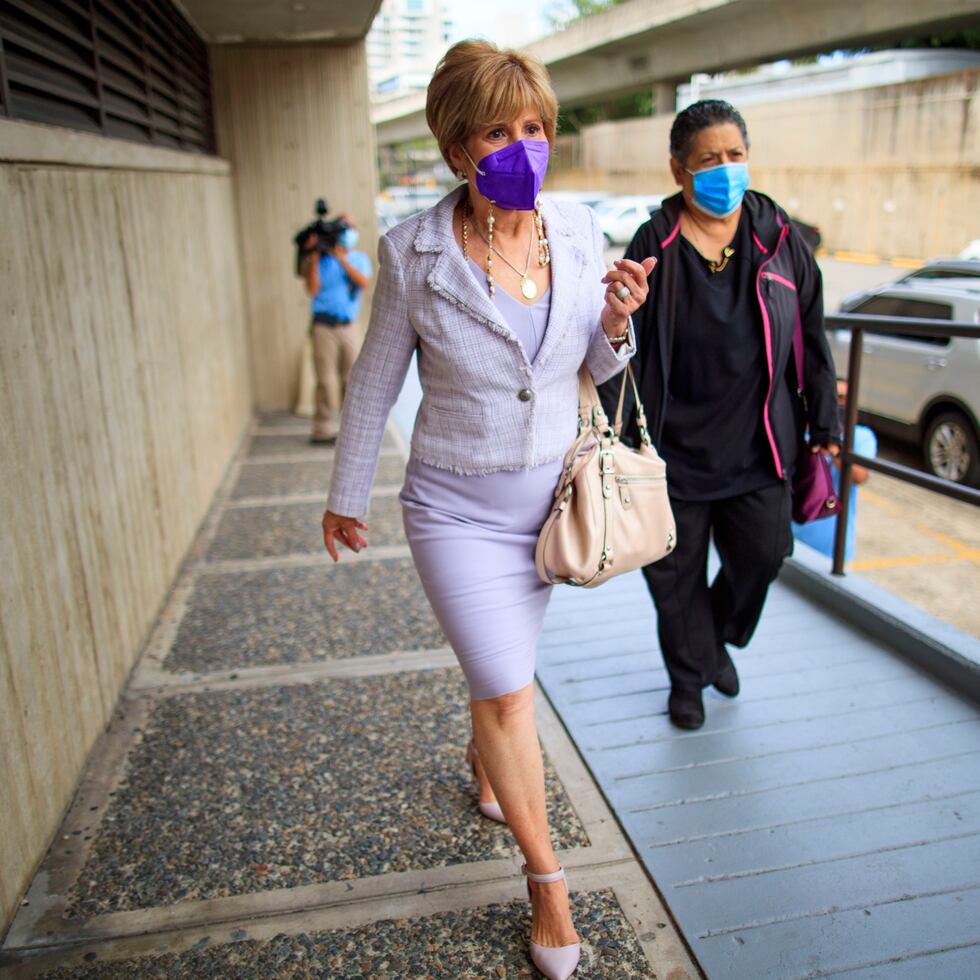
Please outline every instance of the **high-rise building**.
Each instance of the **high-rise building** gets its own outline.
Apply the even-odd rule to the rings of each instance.
[[[374,100],[388,99],[412,90],[423,89],[428,85],[432,72],[450,42],[451,25],[445,0],[384,0],[366,39],[369,75]]]

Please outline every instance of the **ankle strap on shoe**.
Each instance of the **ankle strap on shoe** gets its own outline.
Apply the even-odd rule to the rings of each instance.
[[[550,883],[559,881],[565,878],[565,874],[564,869],[560,866],[558,870],[554,872],[542,874],[533,873],[529,871],[526,864],[523,864],[521,870],[522,874],[532,881],[539,883]]]

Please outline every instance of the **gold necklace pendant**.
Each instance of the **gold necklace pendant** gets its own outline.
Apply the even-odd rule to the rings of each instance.
[[[529,278],[532,249],[535,237],[535,229],[533,221],[524,270],[520,270],[500,250],[496,253],[512,270],[520,276],[520,287],[523,297],[528,300],[533,300],[537,297],[539,290],[537,284]],[[486,264],[487,272],[487,280],[490,296],[494,297],[495,285],[492,273],[494,248],[493,244],[494,218],[492,214],[488,218],[488,235],[484,236],[475,224],[474,229],[487,245],[488,249]],[[464,218],[463,228],[464,248],[464,258],[466,255],[466,223]],[[546,252],[548,243],[544,242]],[[467,209],[466,213],[472,213]],[[547,260],[550,261],[550,253]]]
[[[721,261],[708,260],[708,265],[710,272],[715,273],[723,271],[726,267],[730,258],[734,255],[734,249],[730,246],[726,246],[723,250]]]

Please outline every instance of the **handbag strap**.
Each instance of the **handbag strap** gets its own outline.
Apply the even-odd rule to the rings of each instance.
[[[593,378],[587,367],[583,362],[578,374],[579,404],[579,429],[595,429],[602,433],[608,432],[609,422],[604,410]]]
[[[793,341],[794,359],[796,372],[798,393],[802,396],[804,389],[804,350],[802,332],[802,319],[798,307],[794,326]]]
[[[627,380],[632,384],[634,396],[634,410],[641,439],[645,445],[651,445],[646,418],[632,366],[628,362],[624,371],[615,417],[611,426],[603,408],[595,383],[587,366],[583,363],[579,372],[579,428],[595,429],[600,435],[619,437],[621,430]]]
[[[803,398],[805,385],[804,378],[804,347],[802,331],[802,316],[799,303],[799,294],[797,290],[796,295],[796,314],[793,333],[793,344],[794,360],[797,382],[797,394]],[[790,264],[793,269],[793,279],[795,284],[797,278],[791,247],[788,252]]]

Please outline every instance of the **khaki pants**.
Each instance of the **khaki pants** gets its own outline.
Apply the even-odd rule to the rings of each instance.
[[[360,350],[362,340],[359,325],[355,322],[350,324],[332,326],[317,324],[313,326],[314,363],[317,382],[312,436],[316,438],[334,438],[338,434],[340,412],[351,368]]]

